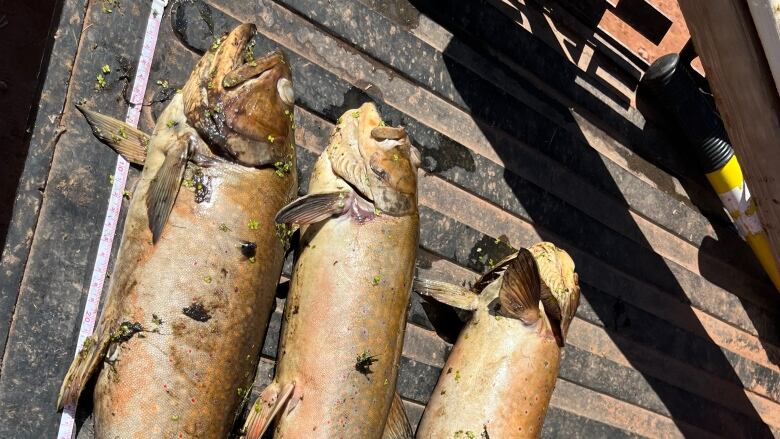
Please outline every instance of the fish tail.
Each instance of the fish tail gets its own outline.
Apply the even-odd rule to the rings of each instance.
[[[384,431],[381,439],[412,439],[413,437],[412,427],[411,426],[399,395],[396,391],[394,394],[389,414],[386,423]]]
[[[108,337],[101,337],[91,336],[86,338],[81,349],[77,354],[64,378],[58,397],[57,404],[57,409],[61,410],[66,406],[76,404],[83,389],[94,373],[102,360],[108,347]]]
[[[263,391],[250,409],[244,425],[245,439],[260,439],[270,424],[290,397],[295,387],[294,383],[283,385],[277,382],[273,382],[267,387]]]
[[[499,295],[501,307],[500,312],[506,316],[516,318],[529,325],[538,321],[541,316],[539,304],[541,296],[540,276],[536,262],[530,251],[526,249],[521,249],[516,256],[508,265],[504,273]]]

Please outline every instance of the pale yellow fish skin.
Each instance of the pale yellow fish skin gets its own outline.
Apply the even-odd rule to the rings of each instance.
[[[533,324],[527,325],[519,320],[503,316],[496,308],[503,275],[485,287],[479,295],[479,305],[459,336],[443,368],[442,373],[423,414],[415,436],[420,439],[481,438],[539,438],[559,369],[560,351],[545,313]],[[543,289],[563,285],[571,290],[568,300],[573,300],[575,310],[579,295],[573,263],[564,252],[547,243],[540,243],[530,248],[539,268]],[[569,260],[558,263],[558,258]]]
[[[210,63],[233,66],[239,64],[246,46],[255,31],[254,25],[240,25],[224,39],[222,47],[206,54],[193,73],[184,93],[176,95],[160,116],[151,137],[142,173],[131,199],[105,305],[94,335],[76,358],[64,381],[59,406],[78,398],[85,377],[98,372],[93,397],[96,438],[226,438],[253,381],[284,258],[285,246],[278,237],[274,218],[278,210],[293,199],[297,192],[291,96],[282,99],[277,93],[277,78],[284,78],[289,87],[290,70],[279,52],[265,58],[268,69],[229,91],[213,86],[239,106],[244,98],[257,102],[274,103],[265,111],[221,113],[229,124],[258,122],[259,126],[272,126],[276,142],[283,144],[290,167],[282,172],[272,166],[242,166],[219,155],[196,128],[186,103],[198,99],[201,105],[211,105],[198,90],[206,90],[198,69],[211,69]],[[164,163],[166,154],[186,143],[191,158],[207,159],[203,168],[187,160],[184,181],[157,242],[153,244],[147,205],[150,188]],[[120,338],[122,323],[141,325],[144,331]],[[240,247],[247,241],[256,244],[256,253],[251,259]],[[263,148],[264,142],[248,141],[243,146]],[[201,201],[196,199],[196,191],[210,188]],[[85,367],[90,359],[98,360],[96,368]],[[265,133],[257,129],[257,137],[265,140]],[[209,78],[219,82],[220,77],[212,74]]]
[[[275,381],[281,384],[295,383],[294,393],[277,420],[274,438],[378,438],[382,435],[395,390],[419,236],[419,225],[415,190],[413,194],[413,212],[396,217],[385,213],[360,222],[347,214],[302,228],[301,240],[284,315],[284,326]],[[335,175],[326,150],[315,164],[308,193],[348,190],[346,182]],[[373,105],[360,107],[361,118],[367,117],[368,130],[380,123]],[[376,357],[368,375],[356,369],[357,357],[364,354]],[[342,118],[351,117],[349,110]]]
[[[211,202],[196,203],[193,193],[185,187],[181,189],[161,239],[152,246],[146,210],[146,195],[150,179],[162,162],[162,135],[152,137],[145,167],[129,208],[121,245],[109,292],[109,301],[103,312],[98,332],[111,330],[124,321],[141,323],[144,328],[159,328],[159,333],[144,333],[144,338],[136,336],[119,345],[119,354],[112,366],[103,366],[93,392],[97,438],[191,438],[226,437],[242,399],[238,391],[251,386],[261,346],[271,311],[284,253],[274,227],[274,214],[293,196],[295,175],[281,178],[271,169],[252,169],[226,163],[201,170],[212,182]],[[201,302],[211,317],[207,322],[199,322],[183,314],[183,308]],[[241,241],[256,242],[257,251],[254,264],[239,251]],[[166,123],[179,108],[175,100],[162,115],[156,130],[167,129]],[[160,325],[153,323],[153,314],[164,322]],[[249,228],[250,220],[258,223],[257,229]]]

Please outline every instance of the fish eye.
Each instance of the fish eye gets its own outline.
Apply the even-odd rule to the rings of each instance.
[[[280,78],[277,83],[277,91],[283,102],[289,105],[294,105],[294,94],[291,81],[286,78]]]

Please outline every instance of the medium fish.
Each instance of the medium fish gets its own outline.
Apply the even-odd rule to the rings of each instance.
[[[403,129],[384,126],[374,104],[364,104],[359,109],[348,111],[340,118],[329,145],[319,158],[312,173],[308,194],[282,209],[277,216],[277,222],[301,225],[301,238],[284,313],[284,324],[275,379],[250,409],[245,427],[248,439],[258,439],[276,417],[275,438],[412,438],[412,432],[395,388],[419,237],[416,174],[420,158]]]
[[[280,51],[255,60],[249,42],[256,32],[254,25],[244,24],[218,40],[200,61],[183,89],[162,112],[151,137],[119,121],[82,109],[95,134],[132,162],[145,165],[130,204],[106,303],[94,335],[88,338],[66,375],[57,407],[75,403],[90,377],[99,372],[93,396],[96,434],[98,438],[219,438],[227,435],[251,385],[273,303],[285,251],[273,218],[277,211],[297,195],[292,119],[293,95],[289,67]]]
[[[462,331],[449,356],[419,424],[416,437],[425,439],[510,438],[539,438],[558,372],[560,353],[570,323],[577,309],[580,291],[573,261],[566,252],[544,241],[510,256],[481,278],[472,289],[426,280],[416,280],[415,289],[442,302],[464,310],[473,311],[473,315]]]

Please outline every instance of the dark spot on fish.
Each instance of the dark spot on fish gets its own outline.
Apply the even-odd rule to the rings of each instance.
[[[383,169],[375,167],[372,164],[371,169],[376,176],[381,180],[383,181],[387,181],[388,177],[388,176],[387,172]]]
[[[132,322],[126,321],[121,323],[118,329],[113,333],[111,337],[111,341],[119,343],[124,342],[130,339],[134,334],[144,331],[143,326],[138,322]]]
[[[248,258],[253,257],[256,255],[256,251],[257,247],[256,243],[248,241],[242,241],[240,248],[242,255],[243,255]]]
[[[228,272],[225,268],[223,268],[220,270],[223,277],[223,278],[227,276]]]
[[[196,203],[201,203],[205,201],[210,201],[211,191],[211,177],[200,174],[196,174],[192,180],[193,187],[195,191],[195,199]]]
[[[362,374],[366,376],[374,372],[369,368],[378,360],[376,355],[370,355],[368,351],[365,351],[356,357],[355,369]]]
[[[205,322],[211,319],[212,316],[208,313],[205,307],[199,302],[194,302],[188,307],[183,308],[183,314],[192,319],[201,322]]]
[[[295,305],[292,310],[292,314],[294,315],[299,313],[299,305]]]
[[[173,335],[179,335],[183,334],[186,328],[185,324],[181,321],[175,321],[171,326]]]

